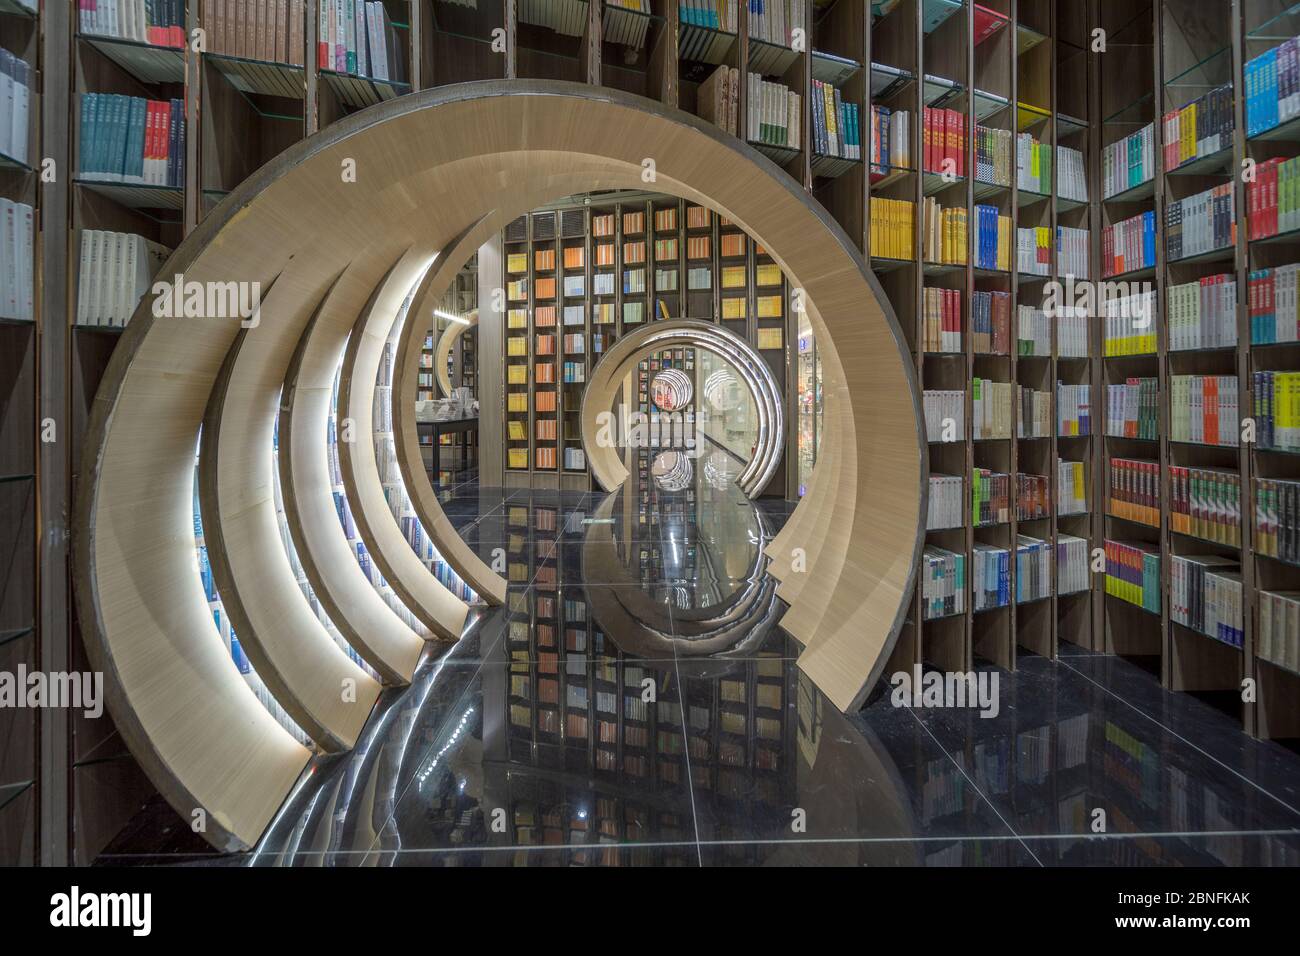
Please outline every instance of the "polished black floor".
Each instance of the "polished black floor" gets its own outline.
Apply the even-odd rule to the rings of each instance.
[[[825,864],[916,865],[1294,865],[1300,863],[1300,756],[1277,744],[1251,740],[1228,716],[1192,696],[1166,694],[1151,675],[1126,661],[1065,646],[1057,662],[1026,655],[1015,674],[1000,672],[1000,713],[986,720],[971,710],[894,708],[887,693],[850,718],[841,714],[797,671],[797,648],[778,626],[783,607],[763,571],[759,550],[790,514],[786,502],[747,503],[725,480],[711,485],[699,462],[683,488],[680,474],[634,476],[632,488],[613,495],[480,488],[473,481],[442,491],[444,509],[485,560],[503,561],[510,584],[507,605],[479,613],[470,636],[450,648],[433,648],[410,687],[387,692],[354,752],[315,762],[254,853],[219,859],[230,865],[369,866]],[[129,854],[110,849],[101,862],[127,862]],[[192,860],[179,850],[150,860]]]

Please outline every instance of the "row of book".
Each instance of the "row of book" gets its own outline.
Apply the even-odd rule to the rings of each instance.
[[[797,150],[801,147],[800,95],[782,84],[765,80],[759,73],[748,73],[747,136],[750,142],[786,147]]]
[[[81,233],[80,263],[78,273],[76,321],[77,325],[123,327],[128,323],[138,304],[172,251],[139,235],[99,230],[83,229]]]
[[[1282,371],[1260,371],[1253,373],[1253,392],[1256,429],[1256,442],[1261,448],[1288,451],[1300,451],[1300,372]]]
[[[517,17],[519,22],[547,28],[566,36],[581,37],[586,31],[588,23],[588,9],[586,3],[581,0],[517,0]]]
[[[1255,534],[1252,542],[1257,553],[1292,563],[1300,563],[1300,481],[1258,478],[1255,482]]]
[[[1259,628],[1256,640],[1256,653],[1259,658],[1272,662],[1295,673],[1300,673],[1300,591],[1277,592],[1261,591],[1259,595]]]
[[[1138,377],[1130,376],[1121,384],[1107,385],[1106,434],[1111,437],[1130,438],[1154,441],[1158,439],[1159,383],[1156,377]]]
[[[1024,439],[1047,438],[1051,436],[1052,422],[1051,393],[1047,391],[1040,391],[1027,387],[1017,386],[1019,407],[1017,426],[1017,437]]]
[[[1082,514],[1088,511],[1085,467],[1083,462],[1057,458],[1057,483],[1058,515],[1069,515]]]
[[[1237,446],[1239,442],[1238,381],[1235,376],[1175,375],[1170,378],[1170,439],[1174,441],[1221,446]]]
[[[1155,245],[1155,213],[1149,211],[1103,228],[1102,239],[1103,276],[1110,277],[1145,268],[1154,267],[1156,254]]]
[[[208,52],[233,56],[265,62],[273,62],[302,66],[305,59],[305,0],[273,0],[260,4],[241,2],[237,0],[205,0],[202,6],[202,23],[207,35]],[[357,6],[364,18],[366,4],[358,1]]]
[[[788,48],[792,46],[793,31],[805,23],[806,7],[805,0],[749,0],[747,10],[748,35],[763,42]]]
[[[1058,534],[1056,551],[1057,589],[1058,595],[1071,594],[1086,590],[1090,587],[1089,550],[1089,540],[1075,536]]]
[[[961,476],[932,473],[929,478],[929,487],[926,530],[940,530],[962,527],[963,492],[964,481]]]
[[[1056,232],[1057,272],[1062,277],[1074,276],[1085,278],[1089,276],[1089,252],[1090,234],[1089,230],[1058,225]]]
[[[34,211],[32,206],[0,197],[0,317],[22,321],[34,321]]]
[[[923,350],[928,353],[957,353],[962,351],[962,323],[961,308],[962,292],[958,290],[926,287],[923,291]]]
[[[1198,158],[1215,154],[1231,146],[1233,127],[1233,91],[1230,83],[1213,88],[1185,106],[1165,113],[1162,118],[1162,141],[1164,145],[1164,170],[1171,171]]]
[[[1012,383],[994,381],[977,377],[972,380],[971,393],[972,419],[972,436],[973,440],[1007,439],[1011,438]]]
[[[926,107],[923,113],[923,171],[960,178],[965,177],[965,156],[967,149],[966,117],[962,112],[946,108]]]
[[[963,390],[928,390],[923,391],[923,411],[926,424],[927,440],[934,443],[964,440],[964,414],[966,394]]]
[[[896,259],[911,259],[913,255],[914,204],[910,201],[873,197],[870,203],[870,252],[872,256]]]
[[[318,68],[339,73],[390,81],[404,81],[406,74],[402,44],[382,0],[319,0],[319,33],[317,45]]]
[[[0,47],[0,153],[24,164],[29,161],[32,68],[25,60]]]
[[[922,620],[933,620],[965,613],[966,608],[966,595],[965,556],[945,549],[928,546],[923,551],[922,580]]]
[[[993,128],[977,125],[975,145],[975,158],[976,180],[983,183],[1007,187],[1011,185],[1012,167],[1012,130]]]
[[[1152,180],[1155,174],[1154,163],[1154,128],[1151,123],[1136,132],[1102,148],[1102,175],[1103,197],[1108,199]]]
[[[1106,564],[1106,593],[1155,614],[1159,614],[1161,610],[1161,592],[1160,553],[1159,548],[1143,542],[1129,542],[1107,539],[1103,545]]]
[[[1156,461],[1113,457],[1108,460],[1109,490],[1107,510],[1110,515],[1154,527],[1160,527],[1160,465]]]
[[[1010,557],[1007,549],[977,542],[972,549],[971,579],[972,583],[972,610],[978,612],[1006,606],[1010,603]]]
[[[613,12],[603,18],[601,26],[602,40],[609,42],[629,46],[635,49],[641,49],[644,45],[651,21],[650,17],[652,13],[651,0],[606,0],[606,6],[610,8],[619,8],[647,15],[642,17],[621,15]]]
[[[733,135],[737,135],[739,79],[738,68],[721,65],[700,85],[697,96],[698,112],[701,118],[713,123],[725,131]]]
[[[1066,146],[1058,145],[1056,149],[1057,175],[1057,194],[1059,198],[1077,202],[1087,202],[1088,196],[1087,179],[1083,155],[1081,151]]]
[[[1278,46],[1246,62],[1244,69],[1246,130],[1248,136],[1256,136],[1300,115],[1300,38],[1291,37]]]
[[[1169,466],[1170,527],[1175,532],[1236,547],[1241,543],[1241,502],[1239,474],[1223,469],[1180,466]]]
[[[1085,436],[1092,434],[1090,398],[1090,384],[1069,384],[1057,382],[1057,435],[1063,437]]]
[[[1052,187],[1052,178],[1051,145],[1039,142],[1031,133],[1018,133],[1016,142],[1017,156],[1017,186],[1018,190],[1045,195],[1050,194]]]
[[[993,354],[1006,355],[1010,353],[1010,296],[1009,292],[977,290],[971,294],[973,352],[977,354]]]
[[[185,121],[183,100],[157,101],[117,94],[84,93],[81,97],[80,119],[79,176],[87,180],[130,183],[179,188],[184,184]]]
[[[870,147],[871,181],[874,182],[886,176],[892,169],[912,170],[910,130],[910,111],[898,110],[872,104],[870,108],[871,132]]]
[[[1236,242],[1235,200],[1233,184],[1229,182],[1186,198],[1169,202],[1165,209],[1166,243],[1167,256],[1172,261],[1230,247]]]
[[[1018,473],[1016,485],[1016,520],[1027,521],[1046,519],[1052,515],[1051,483],[1048,476]]]
[[[934,196],[923,199],[922,240],[922,258],[925,262],[964,265],[966,261],[967,223],[967,213],[964,207],[943,208]]]
[[[1242,647],[1244,640],[1244,611],[1240,565],[1236,560],[1215,555],[1173,555],[1170,570],[1170,619],[1177,623],[1234,647]]]
[[[819,155],[857,160],[862,158],[859,112],[859,104],[842,101],[840,90],[825,82],[813,79],[811,124],[814,151]]]
[[[1022,274],[1047,276],[1051,266],[1051,231],[1049,227],[1023,227],[1017,229],[1016,267],[1018,272]]]
[[[1248,276],[1248,309],[1252,344],[1271,344],[1300,341],[1300,297],[1297,293],[1297,275],[1300,271],[1300,264],[1290,264],[1276,267],[1251,271]]]
[[[1108,357],[1154,354],[1157,349],[1157,302],[1155,289],[1143,291],[1105,300],[1102,304],[1104,335],[1104,354]]]
[[[679,19],[681,23],[734,33],[738,31],[737,8],[739,0],[679,0],[678,5]]]
[[[1009,216],[1001,215],[996,205],[975,205],[974,211],[976,234],[975,256],[975,267],[982,269],[1009,271],[1011,267],[1011,239],[1012,221]]]
[[[1052,570],[1052,547],[1048,541],[1024,535],[1017,535],[1017,542],[1015,580],[1016,603],[1021,604],[1051,597],[1053,583]]]
[[[114,37],[157,46],[181,47],[185,46],[185,0],[78,0],[79,32],[89,35]]]
[[[1179,351],[1231,347],[1237,343],[1236,280],[1232,274],[1216,274],[1191,282],[1169,287],[1167,294],[1167,319],[1170,350]]]
[[[1300,227],[1300,157],[1285,159],[1275,157],[1256,164],[1254,177],[1247,185],[1248,238],[1254,240],[1289,232]]]
[[[1008,523],[1011,518],[1011,482],[1008,474],[977,467],[971,471],[971,517],[972,523],[975,527]]]

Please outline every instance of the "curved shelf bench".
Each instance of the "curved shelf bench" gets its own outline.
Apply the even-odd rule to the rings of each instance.
[[[655,157],[658,190],[713,208],[753,235],[812,304],[810,322],[822,350],[826,413],[840,449],[834,470],[818,476],[816,500],[805,498],[794,514],[822,515],[827,528],[821,541],[787,540],[818,558],[782,625],[805,647],[798,664],[840,710],[858,707],[888,658],[904,616],[923,539],[927,463],[919,396],[905,340],[874,277],[844,232],[793,181],[756,151],[695,117],[619,91],[555,81],[489,81],[422,90],[357,112],[287,150],[230,193],[181,244],[162,271],[190,282],[274,281],[310,299],[339,277],[318,317],[312,339],[329,327],[360,325],[346,407],[368,437],[374,358],[383,313],[392,314],[436,252],[489,213],[513,219],[576,180],[587,190],[643,188],[643,159]],[[207,838],[222,849],[255,844],[306,763],[309,753],[273,720],[244,683],[215,631],[194,566],[192,507],[195,444],[215,384],[239,332],[239,318],[160,317],[146,295],[118,344],[95,400],[85,443],[74,527],[74,577],[79,616],[92,664],[105,673],[106,697],[118,728],[156,786],[185,817],[204,810]],[[349,492],[356,507],[382,508],[375,482],[356,480],[374,461],[355,455]],[[417,560],[400,534],[377,541],[376,561]],[[459,634],[465,606],[450,596],[435,618],[447,633]],[[298,387],[325,388],[314,360],[300,363]],[[298,304],[261,322],[307,322],[312,308]],[[276,337],[284,369],[301,336],[298,328]],[[289,445],[291,457],[311,452],[306,430]],[[324,490],[292,485],[285,496]],[[364,306],[375,289],[383,308]]]

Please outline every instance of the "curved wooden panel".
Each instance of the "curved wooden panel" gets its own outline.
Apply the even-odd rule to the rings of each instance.
[[[320,284],[292,266],[279,276],[261,306],[261,322],[239,332],[215,381],[204,419],[199,466],[199,485],[208,557],[231,624],[260,678],[298,725],[327,752],[350,749],[380,692],[379,684],[345,655],[315,615],[296,580],[281,539],[274,498],[272,442],[288,351],[277,347],[276,338],[299,327],[332,285],[331,278]]]
[[[841,436],[839,468],[801,509],[830,515],[816,568],[791,609],[791,631],[806,647],[799,664],[841,710],[857,705],[880,673],[900,627],[923,538],[926,456],[915,376],[902,335],[873,276],[842,230],[792,180],[752,149],[696,118],[614,90],[560,82],[498,81],[437,88],[397,98],[349,116],[286,151],[235,190],[181,244],[162,272],[200,283],[269,282],[293,265],[305,287],[319,290],[348,267],[317,319],[313,339],[345,316],[349,328],[390,264],[416,246],[426,249],[418,265],[492,209],[520,213],[519,196],[567,194],[559,184],[582,178],[582,189],[643,188],[644,159],[655,160],[656,189],[707,205],[747,230],[813,304],[812,329],[822,347],[829,433]],[[108,703],[127,741],[161,792],[185,815],[198,806],[209,813],[208,838],[221,847],[255,840],[306,760],[306,752],[270,718],[244,684],[215,633],[193,565],[192,492],[194,447],[210,393],[239,329],[236,320],[196,316],[156,317],[147,296],[118,345],[96,400],[82,460],[74,552],[79,615],[93,661],[106,675]],[[358,482],[356,473],[375,466],[370,454],[354,456],[352,485],[365,509],[382,506],[372,481]],[[420,270],[390,277],[382,294],[390,316]],[[373,372],[370,342],[361,342],[354,366],[358,374]],[[346,403],[368,439],[370,408]],[[448,632],[461,608],[438,608]],[[396,541],[374,550],[396,560]],[[295,328],[283,358],[299,343]]]
[[[387,683],[402,684],[409,682],[424,647],[424,632],[419,634],[398,617],[373,586],[360,567],[340,523],[332,495],[332,482],[324,444],[332,398],[332,385],[311,388],[301,370],[313,354],[325,360],[318,364],[328,365],[329,347],[321,347],[322,336],[313,337],[329,293],[303,332],[287,367],[280,402],[280,473],[287,521],[302,565],[312,589],[346,640]],[[340,339],[334,347],[334,365],[343,346]]]
[[[450,397],[452,390],[448,369],[448,365],[452,350],[458,339],[478,323],[478,310],[474,309],[465,316],[467,322],[451,322],[437,341],[433,353],[433,363],[439,394],[444,397]],[[395,401],[398,393],[394,392]]]
[[[432,264],[433,248],[422,245],[412,247],[391,269],[355,322],[344,354],[336,411],[342,429],[346,418],[352,437],[350,441],[340,437],[336,444],[345,487],[359,534],[388,582],[405,603],[437,636],[453,641],[461,637],[469,607],[432,575],[410,546],[389,507],[375,459],[373,417],[376,378],[382,355],[405,299]]]

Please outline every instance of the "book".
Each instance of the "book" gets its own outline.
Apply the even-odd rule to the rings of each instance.
[[[76,324],[87,326],[125,327],[141,301],[172,251],[139,235],[107,231],[82,229],[80,239],[80,255],[77,282]]]
[[[0,197],[0,317],[29,322],[35,319],[34,302],[34,210],[32,206]],[[82,269],[88,268],[86,244],[83,234]],[[81,310],[81,296],[79,291],[77,308]]]
[[[184,110],[182,100],[158,101],[116,94],[82,93],[80,104],[78,175],[82,180],[127,183],[179,188],[184,185]]]
[[[32,95],[33,69],[21,56],[17,56],[6,49],[0,48],[0,153],[21,163],[28,164],[31,158],[29,148],[31,136]]]

